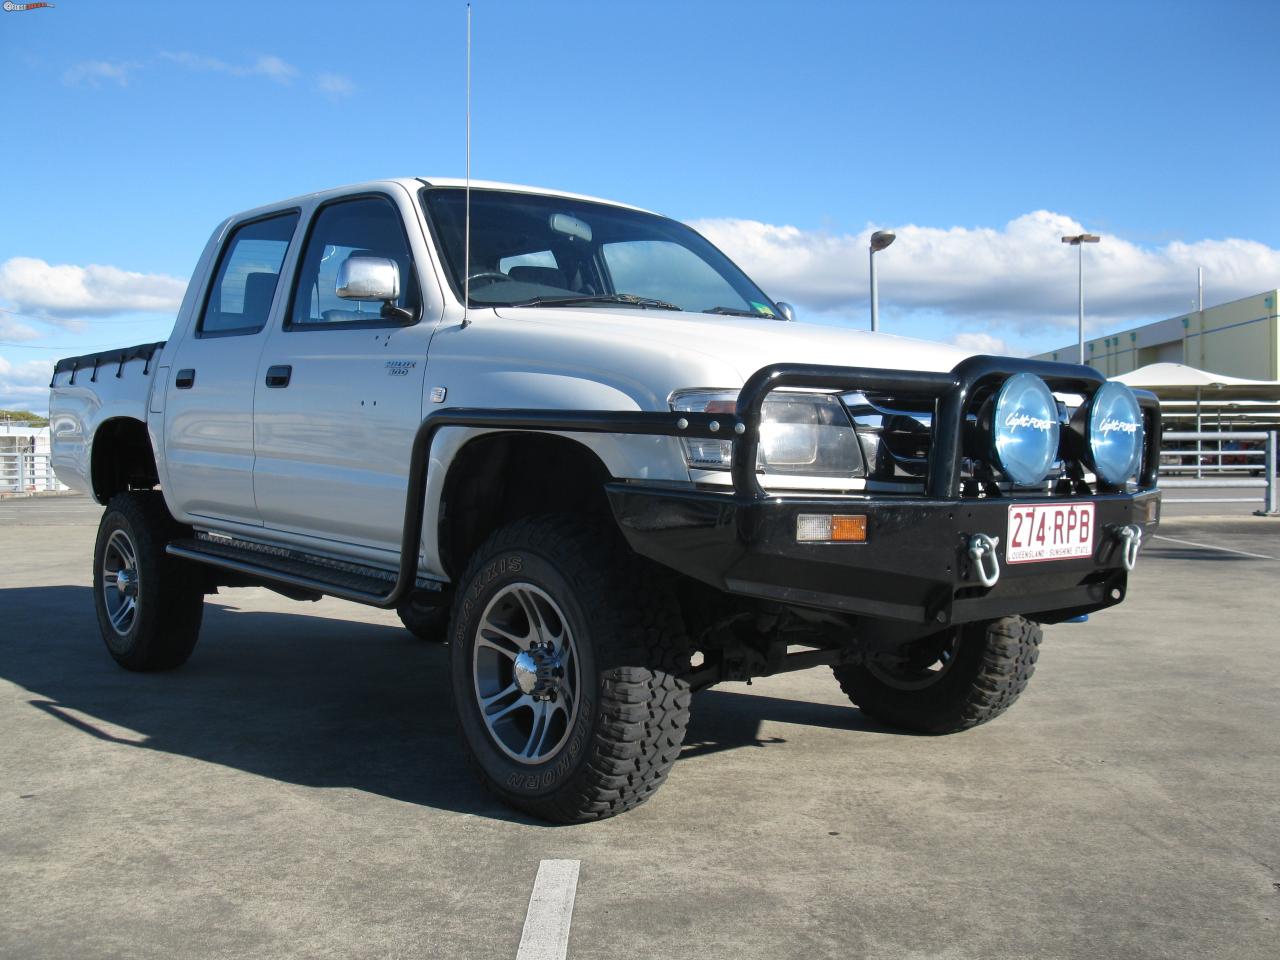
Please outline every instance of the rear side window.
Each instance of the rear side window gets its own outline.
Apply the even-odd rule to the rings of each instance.
[[[199,333],[205,335],[255,334],[265,326],[279,280],[280,271],[299,218],[297,211],[249,223],[236,228],[225,243],[198,328]]]

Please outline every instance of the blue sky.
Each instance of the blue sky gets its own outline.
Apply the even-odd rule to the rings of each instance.
[[[473,175],[611,196],[696,223],[777,296],[798,302],[809,320],[866,324],[865,234],[877,225],[898,228],[901,239],[882,258],[882,320],[896,332],[1029,352],[1073,339],[1075,259],[1055,238],[1076,225],[1105,236],[1091,251],[1093,331],[1184,311],[1194,293],[1195,265],[1206,265],[1209,302],[1280,285],[1280,129],[1273,104],[1270,53],[1280,29],[1280,5],[1265,2],[1045,3],[528,2],[476,0]],[[460,2],[170,3],[57,0],[55,9],[0,14],[0,128],[7,170],[0,182],[0,311],[0,403],[58,354],[166,336],[177,295],[211,229],[227,214],[282,197],[369,178],[463,171],[464,4]]]

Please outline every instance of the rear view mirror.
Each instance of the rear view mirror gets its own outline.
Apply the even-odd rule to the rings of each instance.
[[[563,213],[551,214],[549,221],[550,228],[556,232],[570,237],[580,239],[587,243],[591,242],[593,234],[591,226],[585,222],[573,216]]]
[[[360,301],[393,301],[398,298],[400,291],[400,282],[398,266],[395,261],[387,258],[359,256],[350,256],[340,266],[335,286],[335,293],[340,299]]]

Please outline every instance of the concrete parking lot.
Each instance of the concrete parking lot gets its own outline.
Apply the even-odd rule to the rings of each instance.
[[[1127,603],[1084,624],[1050,627],[1037,674],[1022,702],[993,724],[945,739],[898,735],[860,717],[824,668],[699,694],[686,751],[658,798],[627,816],[583,827],[548,827],[513,814],[482,791],[465,767],[446,703],[445,649],[416,642],[392,615],[334,601],[297,605],[264,590],[230,590],[210,601],[200,645],[186,669],[157,676],[120,671],[101,647],[90,599],[90,557],[99,509],[84,499],[0,501],[0,908],[0,957],[238,957],[515,958],[539,861],[561,857],[582,862],[569,943],[570,958],[1275,958],[1280,932],[1280,518],[1171,519],[1144,551]]]

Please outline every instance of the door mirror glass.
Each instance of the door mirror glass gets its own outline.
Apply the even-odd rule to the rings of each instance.
[[[790,303],[782,301],[777,301],[776,304],[785,321],[795,321],[795,316],[794,307]]]
[[[395,261],[387,258],[362,256],[348,256],[341,265],[336,278],[335,291],[337,297],[344,300],[365,301],[394,301],[399,297],[400,289],[399,269]]]

